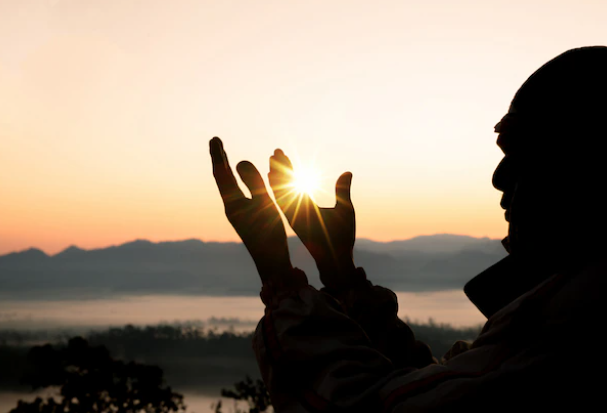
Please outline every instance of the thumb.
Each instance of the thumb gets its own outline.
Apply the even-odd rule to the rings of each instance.
[[[352,207],[351,196],[351,191],[352,173],[348,172],[344,172],[338,179],[336,183],[336,197],[337,199],[336,206],[343,206]]]

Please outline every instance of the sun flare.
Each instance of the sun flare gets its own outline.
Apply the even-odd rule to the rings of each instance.
[[[294,191],[300,194],[307,194],[312,196],[319,191],[321,178],[319,171],[312,168],[300,167],[293,171],[291,185]]]

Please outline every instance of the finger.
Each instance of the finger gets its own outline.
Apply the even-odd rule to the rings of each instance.
[[[268,175],[270,185],[278,204],[285,213],[296,194],[293,191],[292,185],[291,185],[293,177],[293,168],[290,160],[280,149],[276,149],[273,156],[270,159],[270,171]]]
[[[237,166],[237,170],[243,181],[250,191],[253,199],[258,199],[262,196],[265,202],[266,201],[270,200],[269,196],[262,178],[256,167],[252,163],[248,161],[241,161]]]
[[[276,149],[273,156],[270,159],[270,172],[268,176],[272,179],[271,186],[276,187],[279,189],[283,189],[281,187],[289,184],[292,179],[293,172],[293,168],[291,162],[287,156],[280,149]]]
[[[223,201],[226,205],[237,200],[243,199],[244,195],[239,187],[228,162],[227,155],[224,150],[222,142],[218,137],[214,137],[210,142],[210,151],[212,159],[213,169],[213,173]]]
[[[282,163],[287,170],[292,170],[292,164],[290,160],[284,153],[281,149],[277,148],[274,153],[274,156],[278,162]]]
[[[352,173],[348,172],[344,172],[338,179],[336,183],[336,205],[337,207],[341,206],[352,207],[351,195],[351,191]]]

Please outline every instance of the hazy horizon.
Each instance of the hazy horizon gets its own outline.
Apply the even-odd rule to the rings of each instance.
[[[167,323],[199,322],[218,325],[225,324],[227,328],[231,321],[210,323],[209,318],[234,319],[234,327],[238,330],[252,330],[263,315],[264,305],[258,297],[250,296],[205,296],[191,297],[180,295],[133,295],[106,299],[38,300],[3,300],[0,304],[0,329],[33,330],[71,328],[102,328],[129,324],[140,325],[153,325]],[[463,292],[456,290],[424,293],[396,292],[399,302],[399,317],[419,323],[426,323],[431,318],[437,323],[449,324],[455,327],[468,327],[483,324],[486,319],[467,298]]]

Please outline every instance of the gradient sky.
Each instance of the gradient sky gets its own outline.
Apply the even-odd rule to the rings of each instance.
[[[254,162],[265,176],[269,157],[278,146],[294,159],[296,165],[315,163],[325,177],[320,204],[331,206],[334,181],[342,171],[352,171],[358,236],[379,240],[403,239],[423,234],[451,233],[502,238],[507,230],[497,191],[491,187],[491,175],[501,157],[493,130],[519,86],[540,65],[568,48],[607,43],[605,25],[606,1],[455,1],[451,0],[399,1],[309,0],[257,1],[23,1],[0,0],[0,254],[35,246],[53,254],[73,243],[89,249],[144,238],[157,241],[196,238],[225,241],[238,239],[226,219],[212,175],[207,143],[212,136],[221,136],[233,166],[242,158]]]

